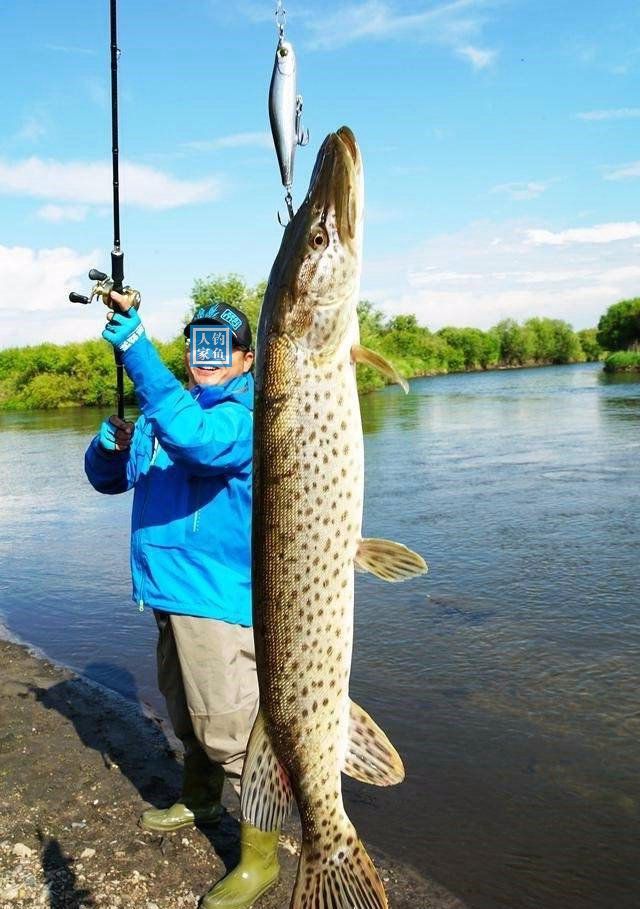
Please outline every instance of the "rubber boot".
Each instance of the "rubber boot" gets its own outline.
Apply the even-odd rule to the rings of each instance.
[[[207,893],[201,903],[201,909],[249,909],[258,898],[277,882],[280,869],[277,855],[279,835],[279,831],[264,832],[243,822],[241,826],[241,855],[239,864]]]
[[[143,812],[139,820],[139,825],[145,830],[162,833],[193,826],[197,823],[214,824],[219,821],[224,812],[221,802],[221,797],[225,779],[225,774],[221,765],[211,762],[201,749],[185,755],[182,792],[180,798],[176,803],[165,809],[149,809]]]

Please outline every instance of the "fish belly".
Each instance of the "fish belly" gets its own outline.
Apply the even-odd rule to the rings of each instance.
[[[267,342],[263,363],[258,368],[255,419],[253,554],[254,627],[261,710],[250,744],[243,782],[243,815],[268,830],[282,822],[290,797],[295,797],[301,817],[303,837],[299,868],[289,909],[388,909],[383,885],[343,806],[340,772],[354,773],[352,748],[368,748],[371,719],[350,701],[348,691],[353,639],[354,561],[361,534],[363,487],[363,440],[354,369],[348,348],[331,364],[314,363],[309,355],[292,350],[283,338]],[[377,726],[384,750],[392,748]]]
[[[289,388],[264,386],[264,397],[258,408],[255,432],[264,453],[258,466],[254,495],[262,502],[255,531],[255,626],[262,644],[258,646],[258,674],[261,681],[261,704],[276,754],[289,773],[301,798],[315,800],[321,779],[334,791],[346,748],[349,702],[348,690],[353,636],[354,557],[361,530],[363,477],[362,433],[354,370],[347,356],[337,365],[313,368],[309,362],[295,362],[287,372],[292,376]]]

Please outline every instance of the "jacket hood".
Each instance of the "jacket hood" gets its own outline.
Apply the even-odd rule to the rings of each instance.
[[[207,409],[225,401],[231,401],[242,405],[253,412],[254,384],[253,374],[245,373],[240,376],[236,376],[223,385],[217,386],[206,386],[196,385],[191,390],[191,394],[201,407]]]

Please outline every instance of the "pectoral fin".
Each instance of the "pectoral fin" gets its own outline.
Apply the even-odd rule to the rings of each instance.
[[[355,558],[356,566],[375,575],[381,579],[393,582],[400,581],[426,573],[429,567],[421,556],[399,543],[382,539],[366,538],[360,540]]]
[[[354,362],[366,365],[376,370],[393,382],[399,384],[407,394],[409,390],[408,382],[402,377],[391,363],[378,353],[358,344],[351,346],[351,357]]]
[[[352,701],[350,705],[349,728],[348,733],[349,739],[348,748],[343,767],[343,772],[357,780],[379,786],[395,785],[404,779],[404,769],[402,760],[385,734],[364,710]]]
[[[280,828],[291,809],[293,794],[288,774],[279,762],[274,752],[264,721],[263,714],[259,711],[250,736],[242,775],[241,796],[241,807],[244,820],[264,831],[272,831]]]

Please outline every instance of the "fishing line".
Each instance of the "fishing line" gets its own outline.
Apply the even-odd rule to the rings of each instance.
[[[113,248],[111,254],[111,277],[97,269],[91,269],[88,274],[90,280],[96,282],[87,296],[73,292],[69,294],[69,301],[85,305],[91,303],[94,298],[101,298],[110,309],[114,310],[116,305],[109,295],[113,290],[127,297],[131,305],[137,309],[141,301],[140,292],[124,285],[124,255],[121,248],[120,233],[119,162],[118,103],[118,63],[121,53],[117,40],[117,0],[110,0],[110,59],[111,81],[112,159],[113,215]],[[116,392],[117,404],[117,412],[120,419],[124,419],[124,370],[119,351],[114,349],[117,388]]]

